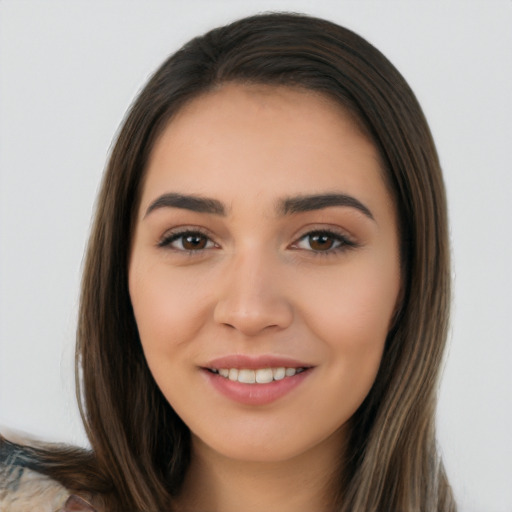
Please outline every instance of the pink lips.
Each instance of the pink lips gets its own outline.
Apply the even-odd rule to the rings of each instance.
[[[271,355],[253,356],[239,355],[231,355],[217,358],[204,365],[204,367],[212,369],[229,368],[240,368],[252,369],[278,367],[308,368],[312,366],[303,362],[290,358]]]
[[[212,387],[226,397],[236,402],[247,405],[264,405],[269,404],[288,394],[303,382],[311,374],[312,366],[294,359],[275,356],[262,356],[254,357],[242,355],[231,355],[212,360],[202,368],[203,375]],[[305,370],[292,376],[262,384],[249,384],[232,381],[210,370],[215,370],[232,368],[243,369],[281,368],[305,368]]]

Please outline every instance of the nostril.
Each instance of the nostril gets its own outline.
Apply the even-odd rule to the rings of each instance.
[[[219,297],[214,307],[213,317],[216,323],[239,331],[248,336],[255,335],[266,329],[282,329],[288,327],[293,319],[293,310],[287,294],[283,292],[286,288],[268,280],[264,287],[260,278],[259,282],[236,279],[228,280],[228,284]]]

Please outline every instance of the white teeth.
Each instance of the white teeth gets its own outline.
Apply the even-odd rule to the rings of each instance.
[[[285,376],[286,374],[285,369],[284,367],[280,367],[273,370],[273,376],[274,380],[282,380]]]
[[[251,369],[225,368],[216,370],[212,370],[221,376],[230,380],[246,384],[253,384],[257,383],[262,384],[284,379],[286,377],[291,377],[305,370],[302,368],[292,368],[278,367],[276,368],[265,368],[253,370]]]
[[[273,372],[271,368],[266,368],[264,369],[260,369],[256,370],[255,375],[255,379],[257,383],[267,383],[272,382],[273,378]]]
[[[238,382],[249,384],[252,384],[256,382],[255,370],[245,369],[240,369],[238,375]]]

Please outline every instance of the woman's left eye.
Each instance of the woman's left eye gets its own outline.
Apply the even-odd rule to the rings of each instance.
[[[314,231],[302,236],[293,246],[293,248],[301,249],[316,252],[323,253],[335,251],[335,250],[355,246],[355,244],[346,237],[340,234],[327,231]]]
[[[168,247],[178,251],[193,252],[197,252],[215,247],[214,242],[206,235],[198,231],[188,231],[184,232],[172,233],[159,242],[159,247]]]

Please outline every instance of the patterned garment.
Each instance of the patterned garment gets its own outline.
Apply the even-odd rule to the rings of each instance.
[[[24,450],[22,446],[7,442],[0,436],[0,512],[98,512],[86,500],[73,494],[59,483],[33,469],[38,464],[28,450]]]

